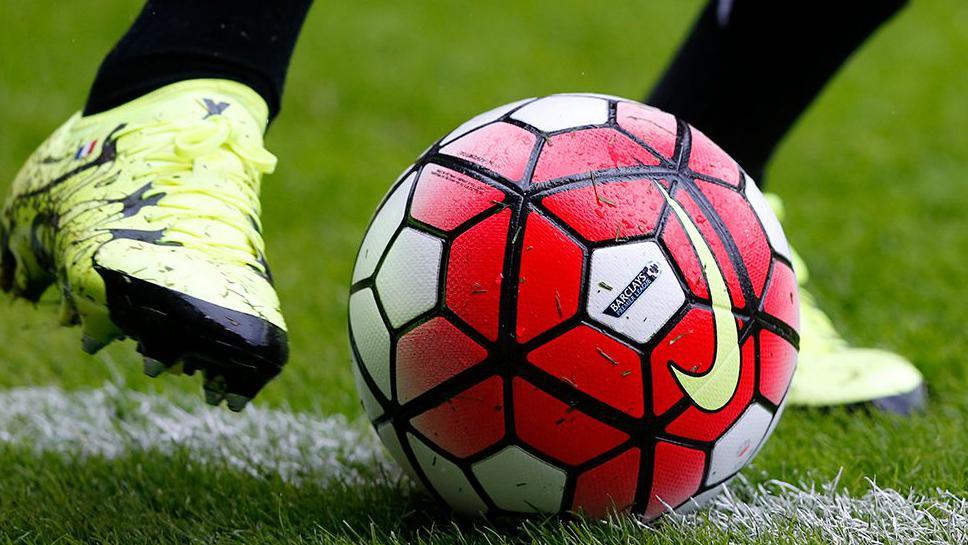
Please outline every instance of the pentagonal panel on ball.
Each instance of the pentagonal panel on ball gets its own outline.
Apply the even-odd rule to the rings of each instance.
[[[735,189],[697,179],[696,185],[703,193],[709,204],[717,215],[730,235],[737,249],[751,283],[755,297],[761,297],[772,260],[771,248],[767,236],[758,219],[754,210],[743,195]]]
[[[591,128],[557,134],[547,139],[542,149],[531,180],[535,185],[556,179],[573,176],[585,176],[596,171],[617,169],[627,167],[655,166],[660,164],[660,160],[644,147],[618,131],[608,128]]]
[[[505,210],[478,223],[460,235],[452,242],[446,275],[446,305],[466,323],[492,341],[497,340],[501,291],[504,278],[503,272],[505,251],[511,213],[509,209]]]
[[[776,252],[787,259],[791,260],[791,251],[783,229],[771,204],[752,179],[746,176],[744,190],[746,197],[762,223],[771,245]],[[775,206],[780,207],[779,201]]]
[[[365,380],[360,369],[358,361],[351,351],[351,366],[354,377],[354,381],[362,402],[362,406],[368,418],[372,421],[382,416],[383,410],[381,405]]]
[[[580,294],[584,262],[582,249],[549,220],[539,213],[533,212],[527,216],[523,237],[517,305],[516,337],[519,342],[524,343],[575,315],[580,305]]]
[[[745,466],[756,452],[764,439],[773,419],[773,414],[759,404],[753,403],[730,429],[721,437],[717,441],[710,456],[710,466],[706,482],[707,486],[722,481],[736,473]]]
[[[370,277],[373,273],[391,238],[403,221],[405,215],[407,202],[416,174],[412,173],[387,197],[384,203],[377,212],[363,240],[355,266],[352,281],[355,283]]]
[[[498,376],[493,376],[476,385],[445,399],[442,403],[422,413],[411,420],[413,427],[427,438],[444,450],[459,458],[464,458],[475,454],[499,441],[505,436],[504,398],[503,379]]]
[[[377,433],[381,440],[386,450],[391,456],[400,466],[408,477],[415,483],[419,483],[420,481],[415,470],[403,449],[398,432],[391,422],[386,422],[378,426]]]
[[[417,182],[410,210],[412,217],[419,221],[445,231],[450,231],[460,226],[473,217],[498,204],[503,203],[505,195],[502,191],[470,176],[439,165],[430,164],[425,166]]]
[[[557,513],[560,508],[567,477],[565,471],[546,462],[516,446],[509,446],[471,467],[474,474],[488,495],[498,508],[511,512],[522,513]]]
[[[674,116],[651,107],[639,104],[626,102],[617,104],[616,121],[621,127],[664,156],[671,159],[674,153],[677,136],[677,122]]]
[[[560,379],[572,387],[634,417],[642,417],[644,412],[643,391],[644,385],[639,354],[624,344],[587,325],[583,324],[558,336],[529,353],[526,358],[529,363]]]
[[[688,161],[689,168],[696,172],[721,180],[735,186],[739,186],[739,168],[736,162],[715,143],[695,127],[691,127],[691,138],[690,155]]]
[[[578,232],[584,239],[595,242],[624,239],[651,234],[657,226],[666,201],[655,182],[648,179],[639,179],[595,184],[554,193],[542,199],[542,205],[563,222]]]
[[[640,456],[640,449],[632,448],[582,473],[577,480],[572,507],[576,511],[581,510],[587,517],[603,517],[613,511],[621,512],[633,505],[638,479]]]
[[[568,95],[556,95],[537,100],[521,108],[512,114],[511,118],[528,124],[544,132],[551,132],[583,126],[605,124],[608,120],[608,102],[600,98],[590,96]]]
[[[488,352],[443,317],[436,317],[408,332],[398,340],[396,351],[396,362],[397,394],[399,402],[404,404],[482,361],[486,358]]]
[[[641,343],[647,342],[681,307],[685,301],[685,296],[675,273],[657,244],[653,240],[607,247],[595,250],[592,255],[590,283],[587,310],[590,317],[611,329]]]
[[[376,285],[380,300],[393,327],[399,327],[434,307],[437,302],[438,283],[441,257],[443,250],[443,241],[431,235],[407,227],[400,234],[391,247],[377,274]]]
[[[578,465],[602,454],[628,440],[628,435],[542,390],[533,384],[521,378],[514,378],[513,391],[515,430],[519,440],[554,459],[570,465]]]
[[[428,480],[430,484],[451,508],[460,513],[471,515],[477,515],[486,512],[487,506],[474,490],[463,470],[452,462],[435,452],[427,445],[412,434],[408,434],[408,439],[415,457]]]
[[[515,125],[503,122],[497,122],[478,129],[455,140],[441,149],[439,153],[461,159],[492,171],[511,181],[519,181],[525,172],[538,137],[533,133]]]
[[[376,384],[385,398],[390,398],[390,370],[389,366],[390,344],[390,337],[387,328],[380,315],[372,290],[368,288],[353,294],[350,299],[349,308],[349,318],[351,335],[363,365]]]
[[[796,368],[797,358],[797,349],[786,339],[768,330],[763,329],[759,334],[760,344],[760,352],[759,387],[761,394],[773,403],[778,405],[782,403],[790,386]]]
[[[440,145],[445,145],[453,140],[485,125],[493,122],[502,117],[519,106],[534,99],[530,98],[503,105],[478,115],[459,126],[440,141]]]
[[[655,446],[651,489],[646,511],[646,518],[653,519],[683,504],[699,490],[707,456],[702,451],[666,441],[658,441]]]

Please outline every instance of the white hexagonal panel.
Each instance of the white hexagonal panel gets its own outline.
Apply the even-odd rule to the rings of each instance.
[[[747,176],[744,191],[747,199],[762,223],[767,236],[773,249],[780,255],[791,260],[791,253],[789,245],[782,227],[768,200],[759,189],[754,181]]]
[[[391,423],[387,422],[379,426],[377,433],[387,451],[391,456],[401,467],[409,478],[416,484],[422,484],[409,460],[406,456],[403,450],[397,433]]]
[[[589,96],[567,95],[556,95],[537,100],[521,108],[512,114],[511,118],[528,124],[544,132],[552,132],[587,125],[600,125],[608,122],[608,104],[605,100]]]
[[[675,314],[685,301],[685,296],[674,271],[656,242],[646,241],[598,249],[593,252],[587,310],[591,318],[640,343],[646,343]]]
[[[498,119],[519,106],[533,99],[529,98],[500,106],[478,115],[462,124],[446,136],[440,141],[440,145],[442,146],[480,127],[490,123]]]
[[[383,413],[382,407],[364,379],[355,356],[351,350],[351,365],[355,383],[357,390],[360,395],[365,413],[370,420],[374,420],[380,417]]]
[[[403,221],[410,192],[417,174],[412,172],[409,177],[396,188],[376,214],[365,236],[358,255],[353,274],[352,282],[355,283],[370,277],[383,254],[389,241]]]
[[[452,509],[460,513],[468,515],[477,515],[486,512],[487,506],[475,491],[464,473],[459,467],[438,454],[412,434],[408,434],[408,440],[419,465],[434,489]]]
[[[390,338],[389,333],[380,315],[372,290],[368,288],[353,294],[350,299],[349,310],[349,318],[352,337],[363,364],[374,381],[380,389],[384,397],[390,398]]]
[[[728,431],[718,440],[711,453],[709,473],[706,481],[706,485],[720,482],[733,475],[745,466],[756,452],[764,439],[774,415],[759,404],[752,404]]]
[[[498,507],[507,511],[521,513],[557,513],[560,508],[566,480],[566,472],[543,461],[517,446],[510,446],[473,466],[472,470],[490,498]]]
[[[755,458],[766,444],[768,440],[772,435],[781,419],[787,406],[787,399],[785,399],[778,408],[775,413],[767,431],[760,443],[755,450],[751,458]]]
[[[434,307],[438,296],[438,285],[441,257],[443,250],[443,241],[435,236],[406,227],[393,243],[376,277],[376,285],[380,300],[393,327],[398,327]]]

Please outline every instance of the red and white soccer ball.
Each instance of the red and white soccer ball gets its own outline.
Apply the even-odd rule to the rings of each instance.
[[[661,111],[626,99],[596,95],[559,95],[513,103],[475,117],[432,146],[393,186],[369,226],[353,272],[349,317],[354,370],[365,410],[390,453],[412,477],[458,512],[497,514],[582,512],[591,517],[627,508],[650,519],[672,508],[691,507],[709,499],[754,456],[777,423],[795,366],[798,325],[797,285],[782,228],[758,188],[729,156],[699,131]]]

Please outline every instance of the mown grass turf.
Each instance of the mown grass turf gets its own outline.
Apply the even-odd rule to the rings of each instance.
[[[937,486],[968,494],[968,365],[965,361],[966,228],[968,155],[968,5],[955,0],[916,3],[875,38],[835,81],[784,144],[770,172],[770,187],[787,199],[787,233],[812,267],[813,290],[850,339],[899,351],[917,362],[930,382],[932,402],[927,413],[907,420],[834,412],[788,411],[776,435],[749,473],[751,478],[830,479],[843,466],[845,486],[860,490],[865,476],[876,476],[880,485],[929,491]],[[587,90],[639,97],[660,71],[697,10],[699,1],[608,5],[574,1],[404,3],[378,1],[321,3],[313,9],[293,65],[283,115],[272,129],[268,145],[281,157],[280,171],[265,182],[264,205],[270,256],[292,332],[293,357],[285,374],[259,399],[294,409],[358,414],[346,361],[345,302],[352,261],[370,213],[393,178],[435,138],[480,110],[518,98],[561,91]],[[318,490],[192,467],[187,459],[139,455],[118,462],[39,459],[21,450],[0,451],[0,535],[29,542],[104,540],[110,542],[290,542],[367,541],[373,535],[424,536],[441,543],[460,540],[455,530],[432,531],[433,525],[449,526],[448,518],[424,514],[424,503],[390,487],[368,490]],[[39,141],[81,104],[97,63],[138,10],[137,2],[81,0],[69,3],[2,2],[0,10],[0,190]],[[56,327],[54,298],[48,297],[35,309],[23,303],[0,302],[0,387],[53,384],[76,388],[117,380],[139,390],[198,389],[197,379],[145,379],[130,344],[114,346],[94,359],[79,353],[79,332]],[[511,532],[519,540],[568,542],[569,529],[551,521]],[[629,532],[587,526],[569,527],[615,543],[631,538]],[[680,537],[660,531],[658,539],[674,542]]]

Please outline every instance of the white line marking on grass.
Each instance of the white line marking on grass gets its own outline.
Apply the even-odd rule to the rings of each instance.
[[[297,481],[304,477],[326,481],[332,479],[359,480],[361,467],[389,466],[377,439],[366,423],[351,424],[341,415],[324,417],[250,405],[241,415],[222,408],[214,408],[186,395],[175,399],[130,391],[109,384],[98,389],[67,392],[57,387],[21,388],[0,392],[0,442],[28,446],[39,452],[54,452],[74,456],[99,456],[117,458],[135,451],[153,450],[168,454],[180,449],[190,451],[194,460],[204,463],[223,464],[254,475],[275,474],[286,480]]]
[[[839,475],[833,481],[820,485],[794,485],[776,480],[753,486],[741,476],[733,481],[724,493],[711,502],[712,509],[684,516],[676,516],[672,523],[689,527],[700,521],[706,521],[732,536],[797,536],[795,542],[806,542],[808,538],[834,544],[889,544],[906,543],[929,544],[968,544],[968,500],[939,489],[929,496],[881,488],[872,480],[867,480],[870,488],[862,497],[852,496],[839,487]]]
[[[69,392],[54,387],[14,389],[0,392],[0,442],[68,456],[101,456],[114,459],[136,451],[174,452],[187,449],[196,461],[235,468],[257,476],[276,476],[289,481],[311,480],[324,483],[336,479],[352,482],[371,481],[385,470],[394,477],[400,473],[386,460],[378,441],[365,422],[351,423],[341,416],[324,416],[251,406],[240,414],[205,406],[193,397],[170,398],[139,393],[108,385],[98,389]],[[795,536],[840,544],[881,543],[968,543],[968,500],[939,489],[928,496],[880,488],[871,480],[869,492],[859,497],[847,494],[836,480],[822,485],[793,485],[775,480],[755,486],[741,477],[731,483],[727,492],[713,501],[714,510],[664,518],[667,524],[691,527],[706,521],[732,536]]]

